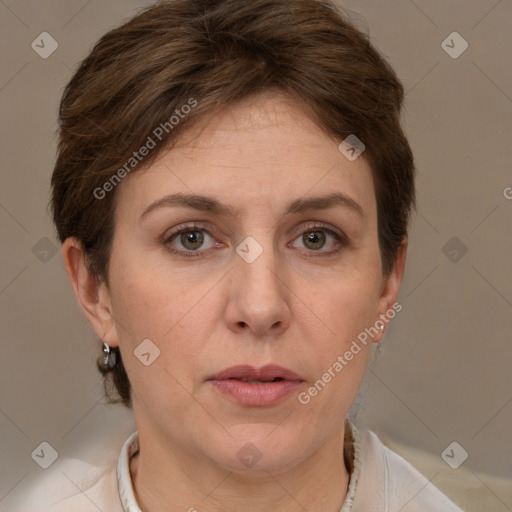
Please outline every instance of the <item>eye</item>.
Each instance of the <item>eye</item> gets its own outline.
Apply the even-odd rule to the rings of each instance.
[[[190,225],[181,228],[165,237],[165,243],[173,253],[184,256],[204,256],[208,249],[215,247],[218,243],[206,229],[202,227],[194,225]],[[312,225],[293,241],[292,245],[300,249],[305,249],[309,252],[317,252],[326,255],[337,252],[339,246],[345,245],[346,241],[344,235],[338,233],[324,226]]]
[[[183,252],[197,251],[200,249],[205,250],[215,246],[215,240],[205,229],[194,227],[188,227],[175,233],[168,237],[167,242],[179,250]]]
[[[299,248],[328,253],[336,251],[336,246],[343,243],[343,237],[334,231],[324,227],[314,227],[316,228],[306,230],[298,237],[294,240],[293,245]]]

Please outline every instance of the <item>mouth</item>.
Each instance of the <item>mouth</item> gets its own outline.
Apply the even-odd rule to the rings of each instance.
[[[245,378],[237,379],[231,379],[234,380],[239,380],[242,382],[247,382],[247,383],[259,385],[271,382],[276,382],[284,380],[286,380],[278,377],[271,380],[258,380]]]
[[[208,378],[207,382],[217,391],[229,399],[242,405],[251,406],[266,406],[273,405],[283,400],[299,388],[305,381],[296,373],[283,367],[272,365],[268,365],[259,369],[246,365],[228,368]]]

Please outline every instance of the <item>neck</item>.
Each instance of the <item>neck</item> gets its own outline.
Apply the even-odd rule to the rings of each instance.
[[[130,468],[135,495],[142,512],[157,512],[171,510],[210,512],[231,512],[242,510],[249,512],[266,512],[270,510],[277,512],[339,512],[346,496],[349,480],[349,474],[343,457],[344,426],[310,457],[286,472],[277,474],[267,473],[257,476],[229,471],[213,464],[211,460],[193,456],[178,446],[170,446],[171,450],[163,448],[163,444],[152,442],[146,443],[139,437],[141,451],[130,460]]]

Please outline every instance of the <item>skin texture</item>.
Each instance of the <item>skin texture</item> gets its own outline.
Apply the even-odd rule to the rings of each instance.
[[[377,234],[377,211],[371,171],[363,155],[351,163],[338,149],[338,142],[327,136],[289,97],[267,94],[230,106],[204,126],[187,132],[178,145],[150,166],[126,177],[116,191],[115,231],[109,269],[109,287],[88,275],[79,241],[69,238],[62,247],[67,272],[81,306],[97,334],[111,346],[119,346],[133,389],[133,407],[140,440],[140,453],[130,463],[137,498],[144,512],[164,510],[235,511],[339,511],[345,497],[349,478],[343,459],[344,419],[356,396],[366,368],[371,346],[370,342],[306,405],[299,403],[296,392],[275,405],[262,407],[243,406],[216,391],[205,379],[232,365],[247,364],[258,368],[273,363],[297,372],[304,381],[301,392],[312,386],[364,329],[371,326],[395,303],[405,263],[406,239],[399,251],[396,267],[386,279],[382,276]],[[235,209],[236,216],[176,206],[156,207],[141,219],[143,212],[154,202],[173,193],[205,195]],[[334,193],[344,194],[360,205],[363,215],[343,205],[286,214],[288,203]],[[173,254],[170,249],[198,254],[173,233],[194,223],[204,237],[200,258]],[[135,348],[147,337],[159,348],[160,356],[148,367],[133,355]],[[235,249],[248,236],[254,238],[264,251],[253,263],[246,263]],[[261,452],[261,459],[249,470],[236,455],[249,442]],[[304,240],[303,234],[313,231],[321,237],[318,247]],[[346,237],[342,243],[323,229],[329,229]]]

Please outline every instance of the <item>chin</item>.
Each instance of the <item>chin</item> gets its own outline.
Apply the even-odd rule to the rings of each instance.
[[[314,446],[308,447],[307,442],[290,433],[289,429],[283,429],[278,433],[279,426],[258,424],[256,425],[244,425],[242,429],[227,440],[215,444],[220,447],[225,447],[221,453],[217,452],[212,458],[216,460],[219,465],[230,471],[240,474],[256,476],[268,476],[268,473],[277,474],[284,473],[302,462],[307,457],[309,452],[314,452]]]

